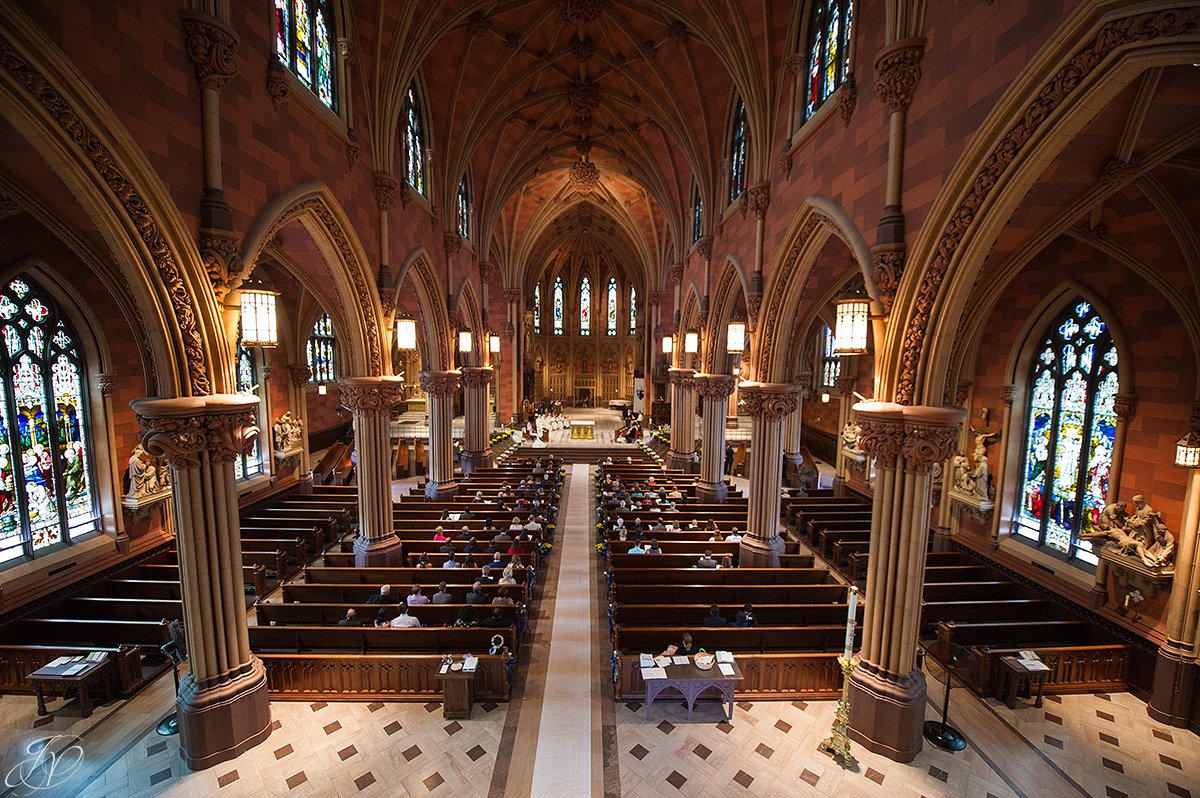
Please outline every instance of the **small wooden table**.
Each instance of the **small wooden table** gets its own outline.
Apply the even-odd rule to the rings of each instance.
[[[65,699],[72,691],[78,695],[82,712],[81,716],[85,718],[90,716],[93,710],[92,689],[99,684],[108,699],[112,697],[112,687],[109,681],[109,660],[106,656],[103,660],[92,662],[86,660],[74,661],[54,666],[43,666],[26,677],[33,685],[37,699],[37,714],[43,716],[49,714],[45,702],[45,687],[54,686],[61,688]],[[69,675],[65,672],[81,664],[85,664],[85,668]]]
[[[442,686],[443,696],[443,717],[447,719],[469,719],[472,713],[474,700],[473,684],[477,673],[460,671],[448,670],[445,674],[439,673],[437,677]]]
[[[696,668],[690,656],[688,664],[672,665],[666,666],[666,678],[644,680],[645,691],[646,719],[651,720],[653,702],[660,693],[668,688],[674,688],[682,694],[687,705],[688,714],[686,719],[692,720],[693,708],[698,697],[706,690],[714,687],[721,691],[722,704],[728,706],[727,719],[732,720],[733,714],[735,683],[743,678],[740,669],[736,663],[732,664],[734,675],[728,676],[721,674],[718,663],[708,670]]]
[[[1035,700],[1035,707],[1039,708],[1043,707],[1043,697],[1045,682],[1050,671],[1048,669],[1031,671],[1026,668],[1018,657],[1006,656],[1000,658],[1002,668],[999,674],[1000,680],[1000,688],[997,692],[998,696],[1003,696],[1003,701],[1008,708],[1015,709],[1017,696],[1021,683],[1028,679],[1028,688],[1029,696]]]

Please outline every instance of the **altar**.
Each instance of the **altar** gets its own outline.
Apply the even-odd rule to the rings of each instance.
[[[570,439],[575,440],[593,440],[595,437],[595,420],[572,420],[570,423]]]

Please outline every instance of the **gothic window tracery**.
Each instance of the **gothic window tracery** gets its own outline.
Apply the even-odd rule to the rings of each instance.
[[[831,328],[825,324],[821,330],[819,356],[821,379],[821,387],[835,387],[837,379],[840,375],[841,365],[840,360],[835,351],[835,337]]]
[[[310,372],[309,383],[324,383],[336,381],[336,335],[329,314],[322,314],[315,322],[306,345],[307,362]]]
[[[629,294],[629,335],[635,335],[637,330],[637,300],[635,287],[631,283]]]
[[[729,150],[729,192],[728,199],[731,204],[746,190],[746,163],[747,151],[746,128],[746,114],[744,102],[739,98],[735,107]]]
[[[332,13],[329,0],[274,0],[275,56],[329,108],[334,109],[336,103],[333,78],[334,60]]]
[[[403,138],[405,161],[405,179],[410,186],[423,196],[429,196],[426,177],[426,149],[422,110],[417,95],[415,85],[410,85],[405,96]]]
[[[591,327],[590,323],[591,317],[591,292],[590,279],[585,275],[581,281],[579,292],[579,329],[581,337],[590,335]]]
[[[697,185],[693,191],[692,214],[692,244],[696,243],[702,235],[703,209],[703,202]]]
[[[552,299],[553,305],[553,333],[556,335],[562,335],[564,330],[564,294],[563,281],[561,275],[556,277],[554,282]]]
[[[1066,558],[1096,564],[1091,542],[1079,540],[1079,534],[1093,532],[1106,502],[1116,427],[1115,397],[1118,391],[1118,355],[1109,327],[1090,303],[1078,297],[1051,323],[1034,352],[1029,378],[1019,510],[1015,526],[1017,534]]]
[[[235,380],[237,392],[261,399],[257,348],[242,346],[241,329],[239,324],[235,361]],[[257,436],[248,448],[239,454],[234,463],[235,479],[240,481],[252,478],[263,473],[263,467],[259,441]],[[261,428],[260,410],[257,406],[254,410],[256,418],[255,424]]]
[[[806,45],[806,67],[803,104],[806,120],[840,86],[850,72],[849,45],[851,40],[854,5],[853,0],[813,0]]]
[[[457,197],[457,233],[464,239],[470,239],[470,190],[467,177],[465,174],[460,182]]]
[[[541,316],[541,299],[540,284],[534,286],[533,301],[533,324],[534,332],[538,334],[542,333]]]
[[[55,302],[32,279],[20,274],[0,290],[0,329],[5,343],[0,349],[0,362],[5,374],[0,397],[0,563],[23,556],[32,557],[96,529],[98,514],[90,461],[92,450],[86,395],[87,375],[77,336]]]
[[[606,304],[607,308],[606,317],[606,334],[614,337],[617,333],[617,315],[618,317],[617,285],[615,277],[611,277],[608,283]]]

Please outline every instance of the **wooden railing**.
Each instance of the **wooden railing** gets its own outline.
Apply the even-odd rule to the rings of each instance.
[[[1050,669],[1045,686],[1045,693],[1115,692],[1127,690],[1133,652],[1130,647],[1122,645],[1098,645],[1037,648],[1033,649]],[[977,664],[972,676],[968,677],[968,684],[976,693],[985,696],[994,694],[999,673],[1002,667],[998,658],[1017,655],[1018,649],[1004,648],[972,647]]]
[[[33,693],[33,687],[25,680],[28,675],[60,656],[80,656],[96,651],[108,651],[110,662],[110,673],[116,695],[128,696],[142,685],[143,679],[140,651],[136,648],[88,647],[22,645],[0,645],[0,693]]]
[[[837,661],[838,654],[833,652],[815,653],[767,654],[735,654],[736,659],[744,678],[735,687],[735,697],[746,700],[784,700],[837,698],[841,695],[842,673]],[[619,659],[615,697],[622,700],[643,698],[645,693],[637,656],[623,655]]]
[[[259,654],[266,670],[269,694],[272,700],[310,700],[317,698],[345,701],[426,701],[440,699],[441,688],[437,678],[441,660],[437,655],[331,654]],[[474,694],[477,701],[508,701],[509,685],[503,657],[481,654],[474,684]]]

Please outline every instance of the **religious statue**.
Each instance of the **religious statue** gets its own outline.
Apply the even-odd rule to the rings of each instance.
[[[1147,503],[1140,493],[1132,497],[1133,513],[1128,513],[1124,502],[1117,501],[1106,505],[1099,515],[1093,530],[1081,532],[1080,540],[1102,541],[1105,548],[1120,554],[1136,557],[1144,564],[1153,568],[1161,568],[1172,564],[1175,548],[1175,537],[1163,522],[1160,514]]]
[[[986,501],[992,499],[990,469],[986,449],[987,444],[989,440],[998,436],[999,432],[986,432],[982,430],[973,430],[975,439],[974,450],[975,465],[972,474],[974,481],[974,496]]]
[[[859,426],[851,421],[847,421],[841,432],[842,443],[845,450],[852,453],[856,453],[860,452],[859,441],[861,430]]]
[[[972,495],[975,491],[975,484],[969,459],[965,454],[957,453],[951,460],[951,473],[953,486],[961,492]]]
[[[290,451],[300,447],[303,430],[303,420],[293,415],[291,411],[287,411],[277,419],[273,426],[274,439],[276,450],[282,452]]]
[[[134,448],[129,461],[129,474],[130,484],[127,499],[134,502],[151,498],[166,491],[169,486],[167,479],[167,469],[160,466],[155,458],[139,443]]]

